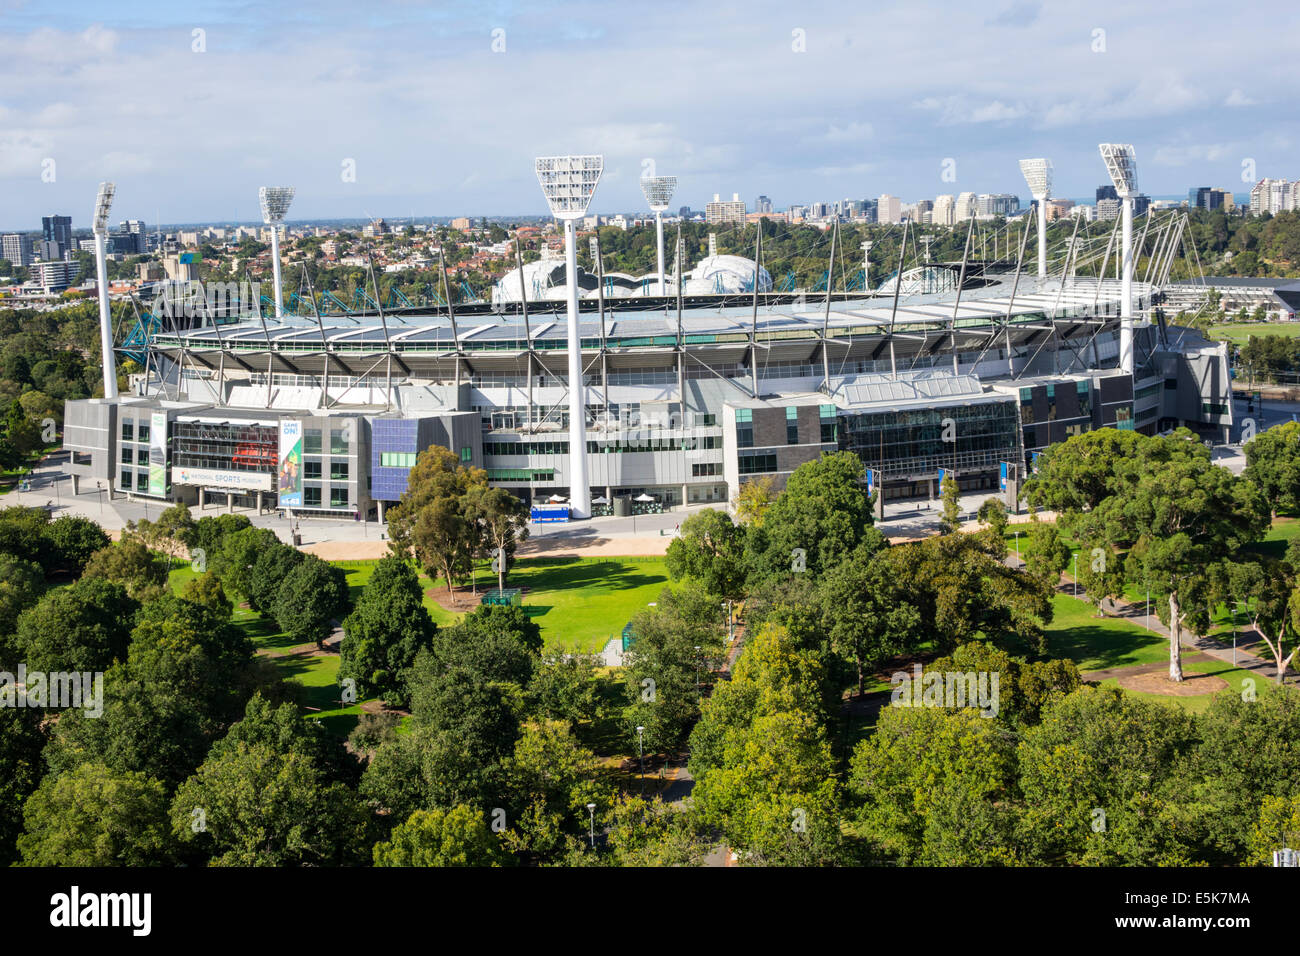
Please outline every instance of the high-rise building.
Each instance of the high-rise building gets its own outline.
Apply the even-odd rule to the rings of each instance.
[[[993,218],[997,216],[1005,217],[1014,213],[1019,207],[1019,198],[1011,194],[981,194],[977,197],[976,206],[976,214],[978,218]]]
[[[972,219],[976,216],[977,210],[976,194],[972,192],[962,192],[957,197],[955,205],[954,220],[959,222]]]
[[[1296,196],[1293,184],[1284,179],[1264,178],[1251,189],[1250,210],[1253,215],[1274,214],[1296,208]]]
[[[877,222],[884,224],[892,224],[900,222],[902,217],[902,205],[901,198],[882,193],[877,202]]]
[[[33,263],[31,267],[31,278],[46,294],[65,290],[70,286],[80,270],[80,264],[76,262],[59,260]]]
[[[0,238],[0,258],[7,259],[14,267],[26,267],[32,262],[31,243],[27,236],[20,234],[7,234]]]
[[[934,207],[934,202],[927,199],[922,199],[917,202],[916,207],[916,222],[923,224],[932,224],[932,214]]]
[[[746,213],[746,205],[739,197],[739,193],[733,193],[733,199],[729,201],[721,201],[719,194],[715,194],[713,201],[706,204],[705,217],[705,222],[712,225],[737,224],[744,225]]]
[[[1140,193],[1133,196],[1134,206],[1133,212],[1135,216],[1141,216],[1146,214],[1150,207],[1151,201],[1149,197]]]
[[[58,243],[58,254],[56,258],[62,258],[73,249],[71,221],[71,217],[57,215],[42,217],[42,241]]]
[[[1069,215],[1075,204],[1072,200],[1056,198],[1045,200],[1047,221],[1054,221]]]
[[[1096,203],[1096,219],[1099,221],[1112,221],[1120,216],[1120,200],[1117,198],[1099,198]],[[1104,187],[1109,188],[1113,189],[1113,187]]]
[[[931,221],[934,225],[951,226],[955,224],[955,200],[951,194],[944,194],[936,197],[933,204],[931,216]]]
[[[770,213],[774,210],[771,199],[764,195],[759,195],[755,202],[755,212],[762,213]]]
[[[1119,197],[1116,188],[1112,185],[1098,186],[1095,192],[1095,198],[1098,203],[1104,200],[1118,200]]]

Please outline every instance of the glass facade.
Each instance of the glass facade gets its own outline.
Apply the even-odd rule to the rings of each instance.
[[[394,419],[373,419],[372,424],[371,473],[371,498],[382,501],[398,501],[407,489],[410,468],[414,465],[418,450],[418,422],[414,420]]]
[[[958,406],[909,410],[890,410],[848,413],[843,416],[840,449],[855,451],[867,467],[879,471],[886,478],[918,477],[934,475],[940,467],[958,472],[995,470],[1001,461],[1016,461],[1020,453],[1018,437],[1019,422],[1015,400],[1008,400]],[[952,419],[952,429],[945,428],[944,419]],[[945,442],[945,432],[955,440]]]

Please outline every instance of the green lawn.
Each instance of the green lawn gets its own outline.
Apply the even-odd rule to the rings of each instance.
[[[1230,689],[1219,692],[1224,693],[1241,694],[1244,679],[1250,678],[1254,680],[1256,693],[1262,692],[1264,684],[1272,682],[1267,675],[1234,668],[1231,664],[1210,658],[1193,661],[1184,658],[1183,667],[1185,673],[1192,672],[1208,674],[1220,677],[1227,681]],[[1125,690],[1125,694],[1174,706],[1178,706],[1192,713],[1198,713],[1207,710],[1214,698],[1214,693],[1188,697],[1176,697],[1130,690]],[[1114,677],[1101,682],[1102,686],[1116,686],[1118,682]]]
[[[1168,640],[1126,619],[1096,616],[1095,607],[1083,600],[1059,594],[1053,597],[1054,618],[1045,629],[1049,657],[1070,659],[1083,671],[1101,670],[1113,667],[1153,663],[1168,658]]]
[[[1232,323],[1210,327],[1208,337],[1212,339],[1225,339],[1237,344],[1245,344],[1251,336],[1277,335],[1289,337],[1300,336],[1300,322],[1267,322],[1265,323]]]

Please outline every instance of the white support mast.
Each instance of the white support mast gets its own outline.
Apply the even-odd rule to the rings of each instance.
[[[535,158],[535,171],[553,216],[562,222],[565,237],[569,398],[569,441],[570,515],[576,518],[588,518],[591,514],[591,501],[587,463],[585,417],[585,390],[582,378],[582,356],[580,336],[576,255],[576,221],[585,215],[603,168],[603,155],[573,155]]]
[[[655,294],[661,296],[666,294],[664,260],[664,243],[662,213],[667,210],[676,186],[676,177],[649,177],[641,179],[641,187],[647,203],[655,214],[656,228],[657,273],[658,285]]]
[[[1128,144],[1099,144],[1100,151],[1121,203],[1121,287],[1120,368],[1130,376],[1134,371],[1134,307],[1132,295],[1132,282],[1134,267],[1132,235],[1132,222],[1135,196],[1137,192],[1137,179],[1134,147]]]
[[[1047,273],[1046,211],[1045,204],[1051,193],[1053,167],[1050,160],[1044,158],[1020,159],[1019,165],[1037,207],[1038,245],[1038,277],[1045,277]]]
[[[259,188],[259,199],[264,223],[271,226],[271,243],[274,295],[275,316],[277,320],[282,319],[283,309],[279,231],[295,193],[294,187],[264,187]]]
[[[117,380],[107,281],[106,260],[106,241],[109,216],[115,194],[115,185],[111,182],[102,182],[99,187],[93,218],[93,230],[95,245],[103,379],[105,400],[118,398]]]

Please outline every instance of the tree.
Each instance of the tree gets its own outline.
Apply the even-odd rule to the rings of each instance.
[[[47,572],[56,565],[45,532],[50,522],[50,513],[43,508],[29,508],[19,506],[0,509],[0,552],[39,563]]]
[[[293,547],[277,542],[272,544],[268,541],[267,546],[258,552],[247,580],[249,604],[252,609],[273,614],[281,588],[291,573],[303,560],[305,554]]]
[[[125,659],[134,614],[138,606],[121,585],[96,578],[84,578],[67,587],[47,593],[38,603],[20,614],[17,626],[17,643],[30,671],[56,672],[67,671],[105,671],[113,662]]]
[[[1244,451],[1248,461],[1243,475],[1257,486],[1266,501],[1273,517],[1281,510],[1295,511],[1300,508],[1300,423],[1285,422],[1260,433],[1244,445]]]
[[[469,806],[463,804],[447,809],[417,810],[404,822],[395,828],[389,841],[376,844],[373,849],[374,866],[407,867],[503,866],[509,861],[497,836],[490,831],[482,814]]]
[[[114,771],[98,763],[85,763],[71,772],[47,777],[24,806],[25,831],[17,840],[23,866],[156,866],[171,863],[175,855],[167,824],[167,797],[162,785],[140,773]]]
[[[1023,552],[1026,571],[1054,590],[1059,582],[1061,573],[1070,565],[1071,550],[1062,540],[1055,524],[1039,521],[1036,515],[1030,523]]]
[[[167,580],[167,569],[154,553],[137,537],[132,535],[124,537],[120,542],[110,544],[95,552],[86,564],[83,579],[100,579],[122,585],[130,596],[138,601],[145,602],[161,594]]]
[[[668,573],[673,580],[690,577],[697,581],[711,594],[735,600],[743,597],[745,577],[744,525],[736,526],[725,512],[715,509],[705,509],[684,520],[677,536],[669,545],[666,558]]]
[[[555,652],[543,655],[528,687],[528,712],[538,719],[563,720],[580,736],[586,731],[594,730],[593,726],[602,713],[601,679],[596,671],[600,659],[595,655],[576,653]]]
[[[273,531],[250,526],[224,530],[217,525],[204,526],[205,517],[196,524],[194,540],[214,542],[212,551],[207,549],[208,567],[221,578],[224,586],[252,601],[252,574],[258,559],[264,551],[277,549],[283,545]],[[204,547],[200,544],[194,547]]]
[[[446,579],[449,594],[454,595],[454,582],[469,569],[480,538],[480,532],[465,499],[471,485],[486,485],[486,472],[481,469],[463,467],[454,453],[440,446],[432,446],[420,454],[408,477],[408,487],[401,500],[387,512],[391,551],[401,557],[413,556],[433,575]]]
[[[344,636],[341,648],[340,678],[354,678],[362,694],[379,696],[391,706],[406,706],[408,702],[405,677],[420,649],[430,647],[437,629],[423,604],[423,595],[417,575],[407,562],[392,554],[380,560],[353,611],[343,622]]]
[[[1153,865],[1188,861],[1187,841],[1169,817],[1169,805],[1187,791],[1177,782],[1177,773],[1191,751],[1195,737],[1192,719],[1181,710],[1134,698],[1115,688],[1083,687],[1050,706],[1040,723],[1025,730],[1017,750],[1024,803],[1021,826],[1028,862],[1054,865],[1104,862]],[[1134,830],[1159,828],[1159,838],[1152,843],[1134,839]],[[1125,854],[1138,854],[1135,858],[1121,860]]]
[[[490,549],[490,556],[496,565],[498,577],[498,589],[504,589],[507,569],[512,564],[517,546],[528,538],[529,532],[527,524],[529,512],[524,502],[506,489],[484,485],[473,485],[467,497],[467,506],[482,529],[484,541]]]
[[[1256,631],[1274,656],[1277,684],[1283,684],[1286,671],[1300,650],[1300,600],[1300,587],[1290,564],[1266,559],[1251,560],[1237,556],[1210,569],[1209,600],[1214,603],[1224,603],[1235,617],[1238,608],[1243,608],[1249,617],[1251,629]],[[1291,634],[1292,649],[1287,653],[1288,630]]]
[[[220,578],[212,572],[204,572],[187,582],[180,593],[184,599],[208,608],[214,611],[222,618],[228,620],[233,612],[233,604],[226,595]]]
[[[1000,499],[993,497],[989,497],[980,506],[977,513],[978,520],[986,525],[999,538],[1003,537],[1008,523],[1008,519],[1006,507]]]
[[[319,649],[330,632],[335,619],[342,616],[348,607],[348,591],[345,571],[311,555],[306,555],[282,581],[273,609],[276,624],[299,643],[314,641]]]
[[[1101,606],[1106,599],[1119,597],[1123,593],[1125,582],[1124,562],[1111,552],[1109,548],[1085,540],[1080,547],[1078,569],[1078,583],[1084,590],[1086,598],[1097,608],[1097,617],[1103,616]]]
[[[1038,472],[1025,482],[1025,499],[1034,506],[1053,510],[1062,515],[1069,516],[1096,508],[1102,500],[1113,493],[1112,482],[1115,462],[1121,459],[1132,458],[1144,437],[1137,432],[1110,428],[1102,428],[1076,435],[1045,450],[1038,459]]]
[[[703,682],[711,677],[710,661],[721,653],[720,620],[714,601],[705,595],[698,603],[691,600],[688,588],[681,588],[686,596],[680,600],[671,588],[664,588],[656,607],[637,613],[631,622],[633,641],[625,653],[624,661],[628,675],[627,690],[630,706],[625,713],[629,736],[636,740],[635,727],[644,726],[643,739],[646,752],[670,752],[684,742],[691,726],[698,717],[700,702],[704,693]],[[709,616],[703,619],[691,604],[704,604]]]
[[[16,840],[23,827],[23,804],[40,783],[46,768],[41,754],[47,740],[41,729],[42,715],[38,710],[24,708],[4,707],[0,709],[0,864],[7,865],[13,861],[16,851]]]
[[[607,845],[615,865],[622,867],[637,866],[700,866],[702,861],[703,850],[686,825],[685,816],[665,806],[659,796],[649,800],[633,795],[624,795],[616,799],[609,815]]]
[[[890,707],[881,710],[875,734],[856,746],[850,764],[849,790],[857,800],[857,829],[883,855],[906,865],[1005,865],[1017,862],[1013,838],[1014,820],[1004,809],[1015,790],[1015,757],[1013,740],[992,720],[984,719],[974,709],[948,710],[929,706]]]
[[[940,529],[942,534],[951,534],[957,532],[960,528],[960,490],[956,479],[950,475],[945,475],[941,484],[941,500],[942,508],[941,512]]]
[[[740,487],[736,505],[737,517],[741,524],[758,528],[762,525],[768,509],[778,495],[775,479],[769,475],[762,475],[745,481]]]
[[[0,551],[0,669],[12,670],[17,666],[19,650],[15,642],[15,633],[19,614],[40,600],[45,590],[45,581],[41,567],[35,562]]]
[[[920,614],[885,561],[874,561],[877,549],[864,545],[829,571],[819,589],[821,615],[835,651],[841,658],[852,663],[856,674],[856,687],[859,698],[864,692],[866,671],[890,657],[915,650],[922,633]]]
[[[209,857],[210,866],[251,866],[355,865],[367,860],[372,839],[371,817],[359,798],[339,776],[337,747],[326,742],[320,727],[311,728],[291,704],[274,708],[258,695],[249,702],[245,718],[217,743],[197,771],[179,787],[171,804],[172,830],[184,845]]]
[[[76,576],[81,574],[95,553],[111,544],[108,535],[94,522],[82,517],[66,515],[54,520],[45,527],[44,532],[49,543],[52,566]]]
[[[103,714],[95,718],[75,709],[61,714],[45,756],[52,769],[60,773],[87,761],[103,763],[115,771],[139,771],[164,784],[169,790],[191,774],[211,748],[245,712],[245,704],[256,680],[251,643],[241,630],[231,625],[224,613],[169,595],[139,610],[125,661],[110,668],[104,676]]]
[[[1170,629],[1170,681],[1181,682],[1181,634],[1188,608],[1197,604],[1183,599],[1205,585],[1207,568],[1260,537],[1268,523],[1267,507],[1255,485],[1212,463],[1207,449],[1185,428],[1168,437],[1142,438],[1134,457],[1115,462],[1111,494],[1080,520],[1081,534],[1114,550],[1127,550],[1126,569],[1128,579],[1148,583],[1168,600],[1168,613],[1160,613]]]
[[[838,452],[801,465],[789,477],[785,490],[767,510],[761,526],[746,536],[746,544],[751,556],[750,586],[754,586],[767,577],[788,575],[797,567],[814,576],[819,575],[857,547],[872,524],[870,497],[864,485],[865,470],[860,458],[852,452]]]

